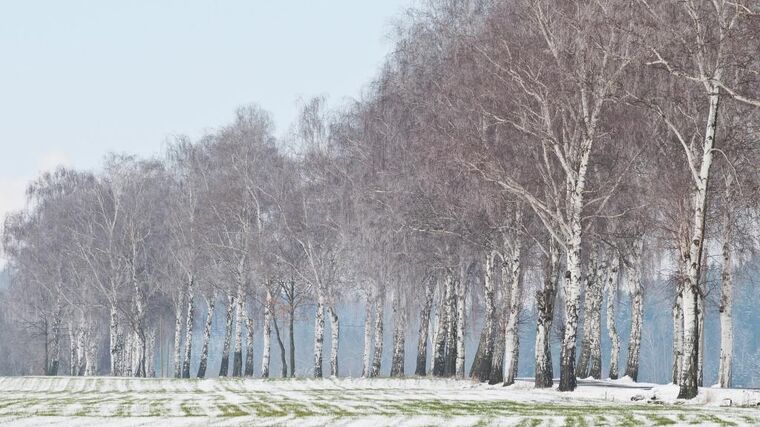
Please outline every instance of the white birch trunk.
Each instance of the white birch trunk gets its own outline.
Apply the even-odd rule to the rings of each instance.
[[[417,356],[415,375],[420,376],[426,376],[426,372],[428,347],[428,338],[430,326],[430,316],[435,290],[435,281],[432,277],[427,279],[425,294],[425,300],[420,315],[420,324],[418,337]]]
[[[227,294],[227,301],[225,321],[225,331],[219,377],[225,377],[229,375],[229,358],[231,346],[231,339],[233,324],[234,296]]]
[[[370,373],[370,377],[377,377],[380,373],[382,360],[383,346],[383,337],[384,309],[385,305],[384,294],[384,289],[379,289],[378,294],[375,299],[375,315],[374,338],[374,351],[372,365]]]
[[[643,296],[641,264],[642,262],[642,251],[643,239],[639,237],[633,245],[631,265],[627,275],[632,301],[632,306],[631,313],[632,321],[628,347],[628,356],[626,370],[626,375],[637,382],[638,376],[639,362],[643,321]]]
[[[723,258],[721,280],[721,295],[719,308],[721,333],[719,366],[718,375],[718,384],[723,388],[730,388],[732,384],[733,339],[733,326],[732,317],[734,296],[732,266],[733,259],[732,254],[732,221],[729,207],[724,207],[723,242],[722,252]]]
[[[78,350],[77,358],[78,364],[77,371],[77,375],[81,376],[85,375],[85,370],[87,362],[86,357],[86,342],[84,320],[81,320],[77,333],[77,352]]]
[[[324,337],[325,333],[324,328],[325,328],[324,315],[325,300],[321,288],[318,291],[318,298],[317,309],[315,317],[314,347],[313,354],[313,367],[314,377],[319,378],[323,377],[322,369]]]
[[[557,276],[559,268],[559,251],[556,242],[552,239],[549,244],[549,251],[544,268],[544,286],[542,290],[537,292],[537,323],[535,347],[535,388],[548,388],[553,386],[553,369],[551,356],[550,339],[551,326],[553,322],[554,308],[557,291]]]
[[[496,251],[487,251],[485,258],[484,271],[484,324],[480,341],[480,346],[471,370],[471,376],[481,381],[488,381],[490,376],[492,362],[494,349],[494,341],[495,323],[497,315],[495,304],[495,289],[493,277],[494,260],[496,256]]]
[[[707,203],[707,191],[714,151],[714,146],[720,94],[718,85],[710,84],[709,109],[701,162],[699,173],[693,194],[693,218],[688,257],[686,259],[686,280],[684,286],[684,356],[682,365],[682,378],[678,398],[693,399],[698,393],[698,353],[699,337],[697,313],[700,294],[699,284],[704,237],[705,218]]]
[[[174,353],[174,374],[175,378],[181,378],[182,374],[181,347],[181,334],[182,330],[181,325],[181,305],[175,305],[175,316],[174,345],[173,349]],[[126,346],[129,352],[131,350],[131,346]]]
[[[431,363],[432,364],[431,371],[433,376],[443,376],[445,369],[445,357],[447,329],[446,329],[448,313],[448,295],[450,291],[450,282],[452,279],[450,273],[447,271],[442,288],[439,293],[439,301],[436,310],[436,326],[433,341],[434,351]]]
[[[205,378],[208,362],[208,353],[210,341],[214,309],[216,294],[215,292],[210,298],[206,298],[207,312],[203,333],[201,350],[199,359],[200,359],[199,367],[197,377],[200,378]]]
[[[255,331],[254,318],[246,313],[245,316],[245,321],[247,334],[246,345],[246,353],[244,369],[244,376],[248,377],[252,377],[254,374],[254,333]],[[267,370],[267,378],[269,374]]]
[[[156,378],[155,361],[155,353],[156,335],[155,330],[151,329],[148,334],[147,339],[146,362],[146,375],[151,378]]]
[[[88,321],[85,326],[85,329],[83,335],[83,346],[85,349],[84,353],[85,365],[85,376],[94,376],[97,370],[95,358],[96,350],[96,341],[94,337],[92,321]]]
[[[69,363],[69,372],[70,376],[77,376],[78,372],[78,350],[76,329],[75,328],[72,321],[69,321],[68,325],[69,331],[69,342],[70,346]]]
[[[577,385],[575,370],[575,358],[578,323],[578,308],[580,299],[581,279],[581,262],[582,228],[581,219],[583,203],[583,194],[585,187],[585,176],[587,165],[587,154],[579,167],[577,179],[568,176],[567,188],[568,194],[570,232],[566,240],[566,260],[567,270],[565,274],[565,322],[564,334],[561,348],[560,379],[559,391],[573,391]]]
[[[182,378],[190,378],[190,371],[192,348],[193,316],[194,318],[194,278],[190,278],[188,282],[187,293],[187,307],[185,331],[185,346],[184,359],[182,373]]]
[[[617,330],[616,313],[618,290],[618,270],[619,260],[615,260],[612,265],[606,279],[607,306],[606,321],[607,329],[610,340],[610,358],[609,379],[618,379],[619,375],[619,368],[620,338]]]
[[[704,329],[705,321],[705,305],[704,292],[700,297],[698,301],[697,315],[699,340],[698,341],[698,353],[697,376],[697,383],[698,387],[704,387],[703,377],[704,379],[704,365],[705,343]]]
[[[262,366],[262,378],[269,378],[271,353],[271,328],[273,305],[274,303],[271,291],[267,288],[266,293],[263,333],[263,343]]]
[[[457,314],[457,321],[456,325],[457,329],[456,340],[456,359],[455,374],[456,378],[464,379],[465,375],[465,320],[466,298],[467,285],[468,283],[466,271],[464,268],[457,287],[457,300],[456,304]]]
[[[339,377],[339,361],[338,357],[339,353],[340,326],[336,308],[332,304],[328,306],[328,312],[330,316],[331,336],[331,350],[330,357],[331,377]]]
[[[682,290],[678,289],[672,311],[674,336],[673,345],[673,365],[672,382],[675,384],[679,384],[681,380],[683,353],[683,340],[684,336],[683,323],[683,310],[682,305],[683,297]]]
[[[116,306],[112,304],[110,308],[109,333],[110,373],[111,376],[117,376],[122,374],[118,369],[119,350],[118,337],[118,325],[117,310]]]
[[[363,362],[362,369],[362,378],[370,378],[372,351],[372,325],[373,321],[372,316],[372,298],[368,295],[365,305],[364,334]]]
[[[590,345],[589,376],[600,380],[602,376],[601,333],[601,311],[603,302],[604,286],[608,268],[606,255],[603,255],[601,262],[598,266],[594,279],[592,290],[593,291],[589,326]]]
[[[521,242],[518,236],[513,243],[510,261],[510,312],[505,333],[505,366],[504,385],[509,385],[513,384],[517,374],[519,351],[519,339],[518,322],[522,304],[521,286],[522,268],[521,264],[522,248]]]
[[[233,365],[233,377],[241,377],[243,373],[243,331],[244,325],[243,320],[245,304],[243,285],[242,273],[240,273],[238,279],[238,283],[236,299],[235,336],[235,341]]]
[[[393,351],[390,376],[393,377],[403,377],[405,369],[404,363],[405,353],[405,342],[406,318],[401,296],[400,291],[397,290],[394,294],[394,324]]]

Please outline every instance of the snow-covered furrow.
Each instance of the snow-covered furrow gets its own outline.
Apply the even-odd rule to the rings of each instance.
[[[172,379],[27,377],[23,378],[0,378],[0,424],[21,425],[170,425],[328,425],[418,425],[533,424],[596,423],[643,425],[668,423],[685,424],[760,424],[760,411],[748,407],[760,403],[760,393],[746,390],[702,389],[697,399],[676,404],[677,386],[635,385],[623,380],[612,382],[582,382],[577,391],[572,393],[534,389],[530,382],[519,380],[511,387],[491,386],[465,381],[420,378],[412,379],[323,379],[268,380],[242,379],[180,380]],[[644,402],[632,402],[634,396],[642,397]],[[658,403],[645,403],[654,397]]]

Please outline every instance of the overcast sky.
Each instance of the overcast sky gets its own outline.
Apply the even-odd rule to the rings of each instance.
[[[408,0],[148,0],[112,1],[40,0],[0,1],[0,215],[23,206],[25,185],[41,171],[60,164],[85,169],[96,169],[104,155],[111,151],[149,155],[159,153],[168,137],[178,133],[194,136],[230,121],[237,106],[254,102],[273,113],[279,134],[283,134],[296,115],[298,99],[328,94],[332,103],[357,96],[374,75],[392,46],[389,37],[395,20],[412,1]]]

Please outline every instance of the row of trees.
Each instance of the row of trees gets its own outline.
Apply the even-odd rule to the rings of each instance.
[[[6,218],[3,241],[14,280],[5,297],[44,338],[47,374],[58,375],[66,358],[70,375],[154,375],[157,324],[171,313],[175,377],[206,376],[211,339],[223,339],[220,374],[253,375],[254,320],[263,316],[261,374],[269,377],[273,335],[280,350],[283,375],[295,373],[294,322],[299,307],[314,307],[313,375],[321,378],[326,330],[329,321],[329,375],[339,375],[340,303],[359,302],[365,306],[363,375],[381,374],[385,309],[393,310],[391,376],[403,376],[409,316],[419,316],[416,375],[466,377],[465,336],[480,335],[469,376],[485,382],[512,384],[517,374],[521,328],[527,311],[535,318],[535,386],[552,387],[552,330],[560,337],[560,391],[574,390],[577,377],[602,377],[602,313],[612,343],[608,375],[638,377],[645,283],[669,283],[673,297],[673,381],[681,385],[681,397],[693,398],[702,382],[708,253],[720,251],[721,387],[731,386],[733,272],[757,245],[760,169],[758,64],[760,11],[752,1],[696,0],[651,4],[644,1],[438,0],[411,11],[398,29],[395,49],[361,99],[338,111],[328,111],[321,97],[305,103],[289,137],[277,142],[269,115],[257,107],[240,108],[233,123],[196,141],[179,137],[161,159],[143,160],[128,156],[110,156],[98,174],[62,169],[43,175],[28,188],[28,208]],[[620,288],[631,294],[631,329],[624,372],[618,366],[620,347],[616,313]],[[201,340],[193,336],[196,310],[206,308]],[[224,310],[223,336],[212,335],[215,310]],[[198,373],[190,372],[193,352],[200,352]],[[277,319],[288,321],[287,335]]]

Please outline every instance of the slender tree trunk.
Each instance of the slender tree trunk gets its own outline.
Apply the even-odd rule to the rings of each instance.
[[[109,374],[112,376],[117,376],[123,374],[117,369],[118,364],[117,364],[119,357],[118,332],[118,319],[117,315],[118,313],[115,304],[111,304],[110,309],[109,334],[110,369]]]
[[[376,377],[380,374],[383,349],[383,332],[384,310],[385,303],[384,296],[384,289],[379,289],[375,301],[375,311],[374,352],[370,377]]]
[[[233,323],[234,298],[231,294],[227,294],[227,301],[225,321],[225,331],[219,377],[225,377],[229,375],[229,358],[231,346],[231,340]]]
[[[505,332],[505,366],[504,385],[509,385],[513,384],[517,374],[519,351],[519,337],[518,322],[521,310],[522,297],[521,292],[521,286],[522,270],[521,266],[522,248],[521,242],[518,236],[513,243],[511,256],[509,261],[510,275],[510,313]]]
[[[457,326],[456,349],[456,357],[455,376],[460,379],[465,378],[465,324],[466,296],[468,281],[467,274],[465,269],[463,269],[460,281],[459,281],[457,289]]]
[[[493,250],[486,253],[484,269],[484,303],[485,307],[484,318],[484,325],[482,330],[478,349],[471,369],[470,376],[477,379],[482,382],[489,381],[494,348],[494,334],[496,314],[495,299],[495,290],[493,278],[493,265],[496,254]]]
[[[83,334],[83,346],[85,349],[84,357],[85,361],[85,369],[84,376],[94,376],[97,372],[96,360],[95,356],[97,352],[96,340],[94,338],[92,321],[88,320],[85,326],[85,330]]]
[[[79,376],[84,376],[87,364],[86,353],[87,353],[86,342],[84,319],[82,319],[78,328],[77,335],[77,347],[78,351],[77,360],[78,361],[77,374]]]
[[[718,374],[718,384],[723,388],[730,388],[732,383],[733,339],[733,324],[732,320],[733,302],[733,286],[732,263],[733,259],[732,252],[732,220],[729,206],[724,208],[723,229],[723,241],[722,252],[723,258],[721,278],[721,294],[719,307],[721,335],[720,348],[720,358]]]
[[[62,306],[60,301],[60,297],[58,297],[56,303],[56,310],[52,324],[52,336],[53,334],[51,345],[51,359],[46,371],[47,375],[54,376],[58,374],[60,355],[60,340],[62,317]]]
[[[553,386],[553,372],[550,342],[550,333],[553,320],[557,289],[557,280],[559,268],[559,252],[556,242],[552,239],[549,243],[549,254],[546,258],[544,266],[544,286],[537,294],[537,324],[535,348],[535,388],[548,388]]]
[[[639,361],[641,342],[641,337],[643,322],[643,290],[641,280],[642,247],[643,241],[641,237],[634,243],[632,254],[631,266],[627,275],[632,299],[632,312],[631,310],[632,321],[628,347],[628,356],[626,368],[626,375],[635,381],[638,379]]]
[[[703,147],[703,153],[696,187],[693,193],[693,207],[694,215],[688,255],[686,259],[686,280],[684,286],[684,354],[681,380],[678,398],[689,399],[694,398],[698,393],[698,363],[699,337],[697,313],[700,295],[700,288],[699,284],[707,202],[707,192],[713,155],[720,94],[717,85],[711,84],[711,92],[709,96],[709,111]]]
[[[185,339],[185,351],[182,372],[182,378],[190,378],[190,370],[192,350],[192,339],[194,311],[194,278],[190,278],[188,282],[187,293],[187,311],[186,316]]]
[[[331,376],[338,378],[339,374],[338,356],[339,350],[340,330],[339,319],[335,308],[332,304],[328,306],[328,312],[330,316],[331,336],[331,349],[330,358]]]
[[[317,309],[315,319],[314,345],[313,358],[313,369],[314,377],[318,378],[322,378],[323,375],[322,370],[324,334],[325,335],[324,327],[325,329],[324,314],[325,301],[320,288],[318,298]]]
[[[457,335],[458,331],[457,320],[458,309],[457,304],[458,300],[459,278],[452,277],[450,292],[447,292],[448,302],[447,300],[446,350],[444,374],[447,377],[454,376],[456,372],[457,352]]]
[[[181,303],[175,305],[175,317],[174,340],[174,345],[173,349],[174,353],[174,378],[181,378],[182,376],[181,342],[181,338],[182,326],[181,322],[182,318],[181,313]],[[125,344],[126,351],[131,351],[131,346]]]
[[[73,322],[69,321],[68,325],[69,331],[69,343],[70,347],[69,362],[69,376],[76,376],[78,373],[77,369],[78,365],[78,350],[76,329],[74,327]]]
[[[705,301],[706,289],[702,285],[702,291],[699,298],[698,303],[697,315],[699,339],[698,344],[698,349],[697,382],[698,387],[704,387],[704,366],[705,344],[705,337],[704,333],[705,323]]]
[[[446,337],[449,335],[447,330],[449,311],[449,295],[451,291],[452,279],[450,272],[447,271],[442,288],[439,294],[439,302],[436,311],[436,327],[434,337],[434,351],[432,363],[432,374],[439,377],[444,376],[445,372]]]
[[[271,348],[271,321],[274,307],[273,306],[274,303],[271,291],[267,288],[266,293],[263,333],[262,375],[263,378],[268,378],[270,370]]]
[[[676,296],[672,311],[673,317],[673,328],[674,332],[673,349],[673,362],[672,381],[675,385],[680,383],[680,376],[682,372],[683,346],[684,331],[683,328],[683,310],[682,308],[683,292],[679,289]]]
[[[244,376],[251,377],[254,375],[254,335],[255,331],[254,318],[246,313],[245,315],[245,319],[247,335],[246,344],[246,354],[244,368]],[[262,377],[266,378],[268,377],[268,366],[267,368],[267,376],[264,377],[262,372]]]
[[[602,375],[601,336],[601,311],[603,302],[604,286],[608,268],[606,256],[603,253],[601,262],[598,267],[595,273],[592,289],[592,303],[590,309],[589,332],[590,344],[589,367],[588,375],[596,379],[601,379]]]
[[[569,232],[566,237],[566,247],[565,298],[565,325],[560,358],[560,391],[573,391],[577,385],[575,370],[575,359],[578,322],[578,308],[580,300],[581,278],[581,249],[583,241],[582,212],[588,160],[592,143],[592,137],[590,134],[581,145],[582,151],[579,155],[579,162],[577,174],[566,175],[566,188]]]
[[[493,385],[503,383],[504,379],[504,362],[506,350],[506,334],[507,324],[509,320],[511,307],[511,272],[505,259],[509,255],[503,252],[500,269],[501,285],[502,292],[499,309],[499,314],[496,325],[494,344],[492,358],[491,369],[489,375],[489,384]]]
[[[610,340],[610,360],[609,379],[618,379],[619,375],[619,370],[618,366],[620,349],[620,338],[617,329],[616,316],[616,312],[618,289],[618,270],[619,260],[614,260],[610,269],[609,273],[606,277],[607,305],[607,314],[606,321],[608,333]]]
[[[295,343],[294,328],[295,312],[295,308],[292,304],[290,307],[288,320],[289,324],[289,345],[290,367],[290,377],[295,377],[295,371],[296,367],[295,362]]]
[[[418,338],[417,355],[415,375],[420,376],[425,376],[426,374],[428,343],[428,339],[430,324],[430,317],[435,290],[435,279],[431,277],[427,279],[425,291],[425,299],[420,314],[420,324]]]
[[[216,295],[215,292],[210,298],[206,298],[207,312],[206,321],[205,319],[202,343],[199,367],[197,377],[200,378],[205,378],[208,361],[208,353],[210,341]]]
[[[151,378],[156,378],[155,361],[155,355],[156,333],[154,329],[151,329],[148,333],[147,339],[146,362],[146,375]]]
[[[362,377],[369,378],[371,369],[372,335],[372,328],[373,324],[372,313],[372,297],[368,295],[365,305],[364,334],[363,362]]]
[[[243,286],[242,272],[238,278],[238,284],[236,300],[235,334],[235,343],[233,365],[233,377],[241,377],[243,373],[243,331],[244,323],[243,321],[245,305],[245,298]]]
[[[274,315],[272,319],[275,330],[277,340],[280,351],[281,361],[281,374],[282,378],[288,378],[288,366],[286,358],[286,353],[284,345],[281,336],[277,321],[276,315]]]
[[[405,369],[404,363],[405,355],[405,343],[406,321],[405,309],[404,309],[400,292],[397,290],[394,294],[394,324],[393,351],[390,376],[393,377],[403,377]]]
[[[576,376],[580,378],[585,378],[589,376],[589,368],[591,352],[592,339],[591,324],[593,316],[594,293],[594,289],[598,266],[598,251],[597,244],[593,243],[591,250],[586,275],[586,287],[584,297],[584,309],[583,332],[580,355],[577,362],[576,369]]]

